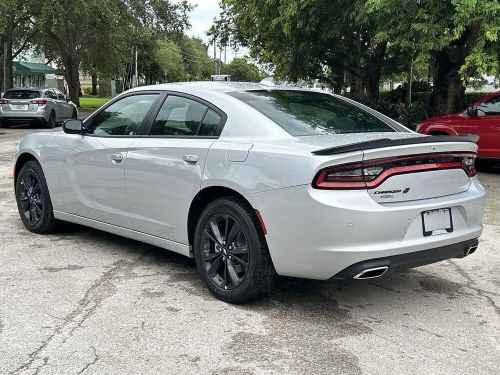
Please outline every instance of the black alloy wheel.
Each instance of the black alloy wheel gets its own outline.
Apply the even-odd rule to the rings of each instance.
[[[26,172],[20,182],[20,186],[19,199],[21,203],[21,209],[20,214],[26,218],[31,226],[39,223],[42,217],[44,206],[43,195],[40,183],[36,175],[31,171]]]
[[[203,264],[206,271],[216,285],[226,290],[231,290],[237,288],[243,281],[247,274],[250,256],[248,246],[248,241],[240,226],[233,217],[227,214],[215,214],[206,224],[202,236],[202,249],[201,253]]]
[[[222,300],[233,303],[243,303],[255,298],[271,290],[276,275],[267,246],[264,234],[253,209],[244,201],[235,197],[223,197],[208,204],[199,217],[195,232],[193,245],[196,264],[199,272],[210,291]]]
[[[27,229],[35,233],[45,233],[50,232],[57,226],[57,221],[54,217],[53,213],[53,209],[46,181],[40,164],[36,161],[29,161],[23,165],[16,179],[16,188],[15,192],[18,209],[21,219]]]

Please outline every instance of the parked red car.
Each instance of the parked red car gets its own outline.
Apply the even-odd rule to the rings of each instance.
[[[433,117],[424,121],[417,126],[417,132],[430,135],[465,135],[474,134],[479,136],[478,147],[478,157],[500,159],[500,91],[486,96],[477,101],[470,107],[465,110],[455,114]]]

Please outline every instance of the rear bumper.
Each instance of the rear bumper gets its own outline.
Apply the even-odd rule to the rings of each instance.
[[[473,178],[469,189],[464,192],[442,197],[387,204],[381,204],[374,201],[366,191],[318,190],[308,186],[300,186],[253,194],[248,197],[253,207],[259,210],[267,230],[266,238],[275,269],[281,275],[325,280],[334,277],[349,267],[364,261],[397,256],[398,263],[407,256],[411,268],[413,254],[428,250],[430,255],[435,252],[436,261],[447,259],[448,250],[443,253],[440,249],[458,246],[463,252],[463,245],[459,245],[478,238],[482,232],[482,218],[485,201],[485,193],[477,178]],[[454,230],[450,233],[424,237],[421,212],[440,208],[451,208]]]
[[[406,254],[402,254],[379,258],[370,259],[356,263],[346,268],[335,275],[332,279],[352,279],[361,274],[364,270],[382,267],[388,267],[388,271],[394,271],[403,270],[426,265],[453,258],[462,258],[474,252],[478,245],[478,238],[458,243],[427,250],[419,251]]]
[[[45,111],[29,112],[21,111],[17,112],[13,111],[6,112],[0,113],[0,121],[7,122],[18,122],[41,121],[48,121],[50,113],[46,113]]]

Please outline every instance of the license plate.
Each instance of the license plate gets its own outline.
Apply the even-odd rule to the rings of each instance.
[[[12,105],[12,109],[15,110],[28,110],[28,105]]]
[[[449,207],[440,209],[425,211],[421,213],[422,217],[423,231],[424,236],[430,236],[444,234],[453,232],[453,224],[451,210]]]

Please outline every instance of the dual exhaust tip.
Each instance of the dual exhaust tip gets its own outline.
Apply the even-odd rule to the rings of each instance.
[[[387,266],[383,266],[379,267],[369,268],[364,270],[353,277],[355,279],[361,279],[359,280],[377,278],[383,275],[387,271],[389,267]]]

